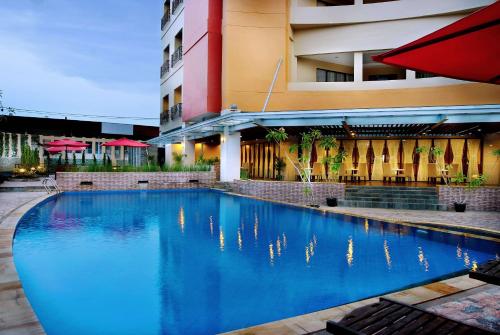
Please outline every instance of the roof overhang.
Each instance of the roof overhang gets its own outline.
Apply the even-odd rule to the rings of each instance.
[[[307,127],[335,125],[341,126],[346,123],[352,126],[358,126],[380,124],[402,125],[413,124],[434,124],[446,122],[451,123],[471,123],[500,122],[500,105],[480,105],[476,106],[457,106],[388,108],[368,109],[315,110],[301,111],[266,112],[230,112],[226,111],[223,115],[163,134],[149,141],[150,144],[161,145],[181,142],[185,139],[194,140],[226,132],[232,133],[255,127]]]

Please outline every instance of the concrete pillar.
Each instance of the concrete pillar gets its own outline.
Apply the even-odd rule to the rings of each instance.
[[[173,163],[173,155],[172,157],[173,152],[172,148],[172,144],[165,144],[165,165],[172,165]]]
[[[406,70],[406,80],[412,80],[416,79],[416,72],[412,70]]]
[[[193,165],[195,162],[195,141],[193,140],[187,140],[184,136],[182,150],[183,150],[184,160],[183,158],[184,165]]]
[[[362,82],[363,80],[363,53],[361,52],[355,52],[354,55],[354,82]]]
[[[354,4],[357,5],[363,5],[363,0],[355,0]]]
[[[224,132],[221,136],[220,153],[220,169],[221,175],[220,180],[227,182],[240,179],[240,168],[241,164],[240,159],[240,133],[236,132],[231,134],[229,134],[227,127]]]

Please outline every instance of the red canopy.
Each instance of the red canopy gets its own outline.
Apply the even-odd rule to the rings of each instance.
[[[463,80],[500,84],[500,0],[454,23],[410,43],[385,53],[371,57],[376,61],[417,71]]]
[[[125,138],[120,138],[122,139],[115,140],[102,144],[102,146],[117,146],[136,147],[149,147],[150,145],[140,142],[132,140]]]
[[[57,153],[65,151],[82,151],[86,149],[86,147],[71,147],[67,146],[69,147],[50,147],[45,150],[52,154],[53,153]]]
[[[87,147],[90,145],[85,143],[76,141],[69,139],[61,139],[63,140],[58,140],[50,142],[44,144],[45,146],[54,147]]]

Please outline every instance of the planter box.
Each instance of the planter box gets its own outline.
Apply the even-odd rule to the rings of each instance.
[[[468,190],[467,187],[461,186],[438,186],[439,202],[446,205],[449,210],[454,210],[454,203],[458,197],[459,193],[465,195],[467,210],[476,211],[500,211],[500,187],[494,187],[486,186],[477,188],[472,190]]]
[[[309,204],[310,198],[304,195],[304,184],[301,182],[279,181],[266,181],[244,180],[240,180],[232,182],[233,190],[237,193],[253,196],[266,199],[302,204]],[[345,184],[341,183],[313,183],[313,190],[316,203],[326,205],[326,197],[335,197],[339,200],[344,199],[345,193]]]
[[[64,191],[103,190],[123,190],[146,189],[161,189],[184,188],[212,187],[216,180],[215,171],[209,171],[205,172],[56,172],[57,185]]]

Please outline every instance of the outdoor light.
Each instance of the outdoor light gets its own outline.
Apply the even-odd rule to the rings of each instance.
[[[22,173],[26,172],[26,169],[22,168],[18,170],[20,171],[18,172]]]

